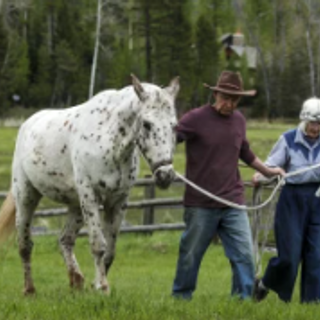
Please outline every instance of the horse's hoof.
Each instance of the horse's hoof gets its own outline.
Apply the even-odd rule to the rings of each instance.
[[[111,294],[111,289],[109,285],[107,284],[99,285],[95,285],[93,282],[91,285],[92,289],[94,289],[101,292],[102,293],[108,296]]]
[[[25,288],[23,292],[24,295],[27,296],[31,296],[35,294],[36,292],[35,288],[33,287],[29,287],[31,288]]]
[[[74,273],[71,275],[69,275],[70,279],[70,287],[74,289],[81,290],[84,288],[84,277],[79,273]]]
[[[111,289],[109,285],[103,285],[100,289],[102,293],[108,296],[112,295],[111,294]]]

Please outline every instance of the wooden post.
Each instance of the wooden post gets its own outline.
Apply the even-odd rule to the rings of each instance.
[[[256,275],[260,274],[262,270],[262,262],[261,260],[262,258],[260,250],[260,239],[259,239],[261,223],[261,214],[262,210],[258,209],[253,212],[253,215],[251,220],[251,224],[253,243],[254,256],[255,260],[256,271]],[[262,198],[263,186],[261,185],[255,185],[257,186],[253,186],[252,197],[252,205],[255,206],[262,202]]]
[[[149,206],[144,209],[143,220],[143,225],[150,225],[154,224],[154,208],[153,206]],[[148,185],[145,186],[144,197],[146,199],[154,199],[155,197],[155,183]],[[152,176],[150,175],[146,175],[145,178],[149,178]]]

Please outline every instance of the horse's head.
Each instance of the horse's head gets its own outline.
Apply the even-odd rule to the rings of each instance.
[[[175,108],[174,104],[176,96],[179,90],[179,78],[174,78],[168,87],[162,88],[149,84],[142,85],[136,77],[132,75],[134,89],[141,102],[141,127],[138,142],[140,150],[147,161],[153,173],[157,185],[161,188],[167,188],[174,178],[173,161],[173,156],[176,142],[174,128],[177,123]]]

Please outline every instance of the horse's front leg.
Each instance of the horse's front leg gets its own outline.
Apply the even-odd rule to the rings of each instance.
[[[115,257],[116,243],[117,238],[121,223],[125,214],[125,205],[127,200],[127,196],[117,202],[117,204],[112,207],[104,206],[104,215],[102,221],[103,230],[106,241],[107,246],[106,253],[104,257],[105,271],[107,276],[109,270]]]
[[[101,221],[100,217],[99,208],[99,202],[92,188],[87,187],[79,191],[79,195],[80,199],[81,207],[85,221],[88,227],[89,239],[92,254],[94,258],[95,268],[96,273],[94,286],[96,289],[108,292],[108,284],[106,280],[106,276],[104,262],[104,258],[106,254],[107,249],[106,240],[102,231]]]

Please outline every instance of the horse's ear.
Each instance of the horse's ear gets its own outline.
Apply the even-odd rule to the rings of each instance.
[[[169,86],[165,88],[173,98],[177,98],[176,97],[180,89],[180,77],[178,76],[174,78],[171,81]]]
[[[145,101],[146,99],[146,93],[139,80],[134,74],[131,74],[132,79],[132,83],[135,91],[138,97],[141,101]]]

